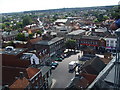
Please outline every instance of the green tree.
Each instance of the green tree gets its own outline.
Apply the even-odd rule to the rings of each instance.
[[[23,18],[23,26],[29,25],[32,24],[32,18],[29,16],[27,16]]]
[[[74,49],[75,51],[76,45],[76,40],[71,40],[73,39],[66,41],[65,45],[67,49]]]
[[[32,39],[34,35],[35,34],[29,34],[29,38]]]
[[[21,33],[18,33],[17,37],[16,35],[16,40],[23,41],[27,40],[26,39],[25,34]]]
[[[40,34],[40,37],[42,35],[42,31],[38,31],[35,33]]]
[[[112,18],[119,19],[120,17],[120,5],[113,7],[111,11],[110,12],[112,13],[110,13],[112,17]]]
[[[92,21],[95,22],[95,23],[100,21],[97,20],[99,19],[96,19]]]

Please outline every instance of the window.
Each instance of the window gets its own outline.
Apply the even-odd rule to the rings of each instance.
[[[106,40],[107,43],[109,43],[109,40]]]
[[[113,39],[112,41],[111,39],[111,43],[114,43]]]
[[[36,76],[36,80],[38,80],[38,76]]]
[[[30,82],[32,82],[32,84],[36,81],[34,79]]]

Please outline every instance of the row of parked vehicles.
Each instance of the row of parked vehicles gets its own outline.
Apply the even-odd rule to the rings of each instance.
[[[52,62],[50,66],[51,66],[52,69],[54,69],[60,64],[57,62],[62,62],[64,58],[64,56],[60,56],[54,59],[56,60]]]

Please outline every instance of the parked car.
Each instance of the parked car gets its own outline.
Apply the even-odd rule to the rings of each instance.
[[[64,59],[60,58],[56,58],[55,61],[62,61]]]
[[[58,65],[58,63],[59,62],[55,61],[50,64],[50,65],[52,69],[55,69]]]
[[[58,62],[55,61],[51,63],[53,66],[58,66]]]
[[[54,69],[57,67],[53,65],[52,64],[51,68]]]

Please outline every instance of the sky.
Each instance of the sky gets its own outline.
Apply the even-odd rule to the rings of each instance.
[[[118,2],[120,2],[120,0],[0,0],[0,13],[16,12],[24,11],[35,10],[43,10],[50,9],[65,8],[80,7],[84,7],[99,6],[103,6],[114,5],[118,5]]]

